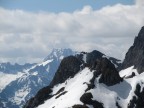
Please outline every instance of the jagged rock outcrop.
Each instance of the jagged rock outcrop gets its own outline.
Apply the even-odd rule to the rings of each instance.
[[[101,76],[99,80],[100,83],[103,83],[107,85],[107,86],[111,86],[118,83],[122,81],[122,79],[119,75],[118,72],[113,64],[106,58],[101,58],[103,59],[97,60],[96,65],[96,69],[97,73],[101,74]]]
[[[121,64],[120,60],[117,59],[112,57],[109,57],[102,53],[96,50],[92,50],[94,51],[87,53],[89,52],[81,52],[81,53],[76,55],[77,58],[83,63],[84,63],[84,67],[88,67],[92,69],[93,71],[95,64],[96,60],[99,59],[106,57],[107,57],[111,62],[112,63],[114,64],[116,69],[117,69],[117,66],[118,68]]]
[[[99,76],[100,74],[101,76],[99,82],[102,83],[107,84],[105,85],[111,86],[120,82],[121,80],[122,82],[122,78],[119,75],[117,70],[115,66],[118,66],[119,64],[118,62],[121,60],[118,60],[112,57],[105,58],[104,56],[105,56],[104,54],[96,50],[93,51],[89,53],[82,52],[78,57],[78,55],[76,56],[80,59],[82,59],[82,55],[84,54],[86,55],[85,60],[86,64],[85,62],[86,65],[84,65],[88,67],[92,70],[90,71],[95,70],[94,75],[92,79],[90,84],[88,84],[88,89],[86,91],[92,88],[94,88],[94,82],[95,78]]]
[[[134,67],[139,71],[137,72],[142,73],[144,70],[144,27],[142,27],[137,37],[136,36],[134,42],[133,46],[131,46],[126,54],[125,58],[122,64],[122,69],[124,69],[134,65]]]
[[[67,79],[74,76],[80,69],[80,65],[82,64],[81,61],[74,56],[71,56],[64,58],[60,64],[60,65],[50,85],[51,86],[53,86],[57,84],[62,83]]]
[[[95,108],[104,108],[102,103],[99,102],[95,100],[92,100],[93,96],[91,93],[86,93],[82,95],[80,99],[80,101],[84,103],[85,104],[91,105]]]

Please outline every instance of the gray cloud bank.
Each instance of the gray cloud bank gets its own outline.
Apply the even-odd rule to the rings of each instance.
[[[53,48],[71,48],[77,51],[91,51],[95,49],[100,51],[110,56],[116,57],[122,60],[128,48],[132,45],[134,38],[138,33],[140,29],[144,24],[144,0],[137,0],[135,5],[127,5],[117,4],[113,6],[106,6],[99,10],[94,10],[89,6],[82,7],[84,8],[80,10],[76,10],[72,13],[64,12],[59,13],[45,12],[40,12],[34,13],[21,10],[8,10],[0,7],[0,62],[8,61],[21,63],[30,62],[38,62],[42,60]]]

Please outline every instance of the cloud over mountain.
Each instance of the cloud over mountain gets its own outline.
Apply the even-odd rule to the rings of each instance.
[[[57,13],[47,12],[29,12],[21,10],[11,10],[0,8],[0,61],[6,61],[25,62],[29,62],[29,61],[33,62],[38,61],[42,58],[47,55],[50,50],[55,47],[69,47],[75,50],[91,51],[92,49],[96,49],[105,53],[108,55],[111,55],[115,57],[122,58],[126,51],[132,43],[134,38],[137,34],[138,30],[144,25],[144,13],[143,15],[144,7],[144,0],[137,0],[134,5],[127,5],[117,4],[112,6],[108,6],[104,7],[99,10],[93,10],[91,6],[87,6],[83,7],[84,8],[80,10],[76,10],[72,13],[64,12]]]

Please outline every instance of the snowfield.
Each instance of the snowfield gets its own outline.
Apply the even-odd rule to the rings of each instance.
[[[23,74],[24,73],[18,72],[18,74],[8,74],[1,72],[0,73],[0,92],[9,84],[13,81],[17,79],[18,78],[20,78]]]

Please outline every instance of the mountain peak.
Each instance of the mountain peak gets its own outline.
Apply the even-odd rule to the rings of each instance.
[[[73,51],[69,48],[64,49],[60,48],[56,49],[54,48],[50,54],[44,59],[44,61],[48,61],[46,60],[57,58],[57,60],[61,60],[66,56],[72,55],[75,54],[74,51]]]

